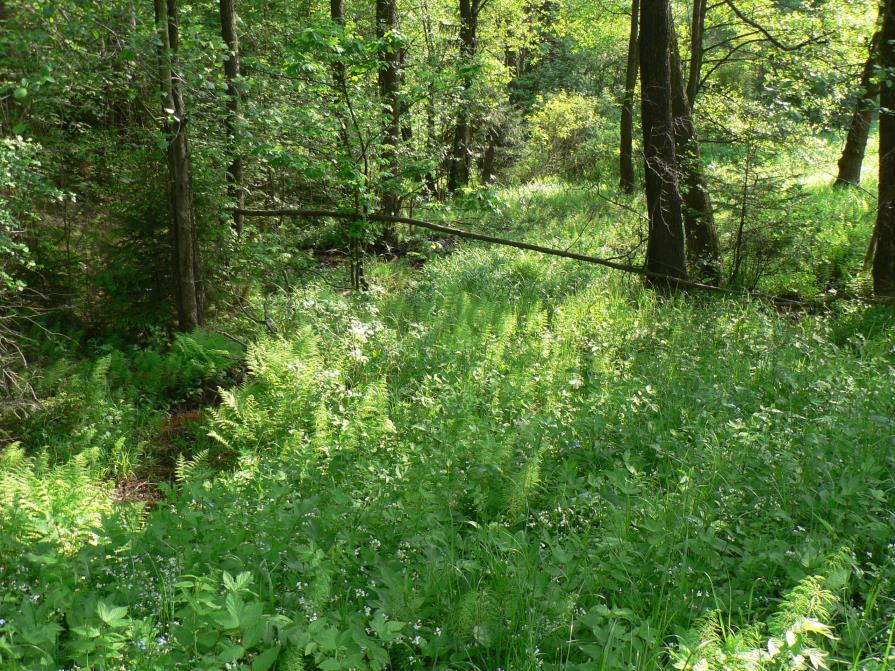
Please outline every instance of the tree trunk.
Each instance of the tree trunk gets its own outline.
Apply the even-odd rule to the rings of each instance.
[[[204,298],[193,206],[191,156],[187,132],[187,118],[181,84],[181,78],[176,69],[179,44],[176,0],[155,0],[155,13],[158,36],[159,83],[162,91],[162,106],[166,121],[170,211],[174,254],[175,290],[180,330],[191,331],[204,323]]]
[[[426,103],[426,133],[428,146],[432,152],[437,151],[438,141],[436,127],[436,110],[435,105],[436,91],[434,83],[430,83]],[[437,175],[438,163],[436,162],[430,170],[426,172],[425,183],[430,195],[437,196],[438,192]]]
[[[338,133],[341,147],[347,157],[352,157],[352,150],[347,121],[342,107],[347,101],[348,94],[346,84],[344,64],[337,55],[333,64],[333,87],[336,93],[335,115],[339,124]],[[344,0],[330,0],[330,19],[337,25],[341,27],[345,26],[344,5]]]
[[[448,175],[448,183],[447,187],[449,192],[454,192],[468,184],[471,153],[471,143],[472,137],[468,111],[465,102],[461,102],[461,108],[458,112],[453,138]]]
[[[648,0],[641,5],[639,50],[641,78],[641,106],[649,228],[646,257],[646,266],[649,271],[685,280],[687,276],[681,202],[678,187],[678,176],[673,133],[671,77],[669,52],[670,44],[669,30],[671,23],[669,0]],[[651,279],[652,284],[673,287],[673,282]]]
[[[680,177],[682,181],[683,217],[686,236],[687,260],[692,273],[702,282],[719,283],[722,276],[722,256],[714,219],[713,209],[701,157],[701,152],[695,125],[687,98],[673,21],[669,27],[672,110],[674,121],[674,139]]]
[[[385,214],[396,215],[400,207],[400,199],[396,192],[395,181],[398,175],[397,153],[401,138],[401,102],[399,98],[400,82],[400,51],[390,44],[380,55],[380,64],[378,72],[379,94],[385,117],[385,129],[383,155],[385,175],[390,182],[382,195],[382,209]],[[397,30],[397,9],[395,0],[376,0],[376,17],[377,37],[381,40]]]
[[[631,9],[631,19],[625,80],[625,86],[621,111],[620,130],[620,187],[623,192],[633,194],[635,190],[635,172],[633,158],[633,113],[634,99],[637,81],[638,67],[639,0],[632,0]]]
[[[449,162],[448,181],[448,191],[453,192],[467,185],[469,181],[471,154],[472,133],[470,122],[469,97],[472,84],[472,76],[468,68],[476,53],[478,14],[480,0],[459,0],[460,18],[460,56],[462,72],[461,77],[461,96],[453,138]]]
[[[482,158],[482,183],[486,185],[493,183],[496,179],[496,158],[497,146],[501,143],[502,133],[497,129],[493,129],[489,132],[488,139],[488,143]]]
[[[241,94],[238,87],[238,80],[240,76],[240,55],[236,25],[235,0],[220,0],[221,35],[229,51],[224,67],[227,84],[227,114],[225,122],[225,130],[229,145],[229,152],[232,157],[231,163],[227,170],[228,194],[231,201],[235,202],[237,208],[244,209],[245,201],[245,193],[243,187],[243,157],[240,152],[237,136],[241,104]],[[234,226],[238,237],[242,235],[244,219],[237,211],[234,215]]]
[[[401,142],[405,146],[409,146],[413,140],[413,130],[411,114],[411,103],[408,96],[399,96],[399,117]],[[407,49],[402,47],[398,53],[399,91],[405,88],[406,82],[406,67]]]
[[[505,144],[506,136],[506,127],[504,123],[499,123],[491,126],[487,133],[488,140],[482,159],[481,179],[483,184],[487,185],[497,181],[497,150]],[[519,78],[521,74],[521,61],[519,52],[510,48],[505,48],[504,55],[504,65],[511,74],[511,78],[506,87],[509,92],[508,101],[509,106],[513,108],[519,108]]]
[[[878,211],[875,233],[876,237],[876,246],[873,267],[874,290],[878,295],[895,296],[895,83],[889,78],[881,84],[880,97],[880,145],[879,149],[880,161]],[[883,71],[890,72],[895,68],[895,0],[886,0],[879,52],[880,67]]]
[[[691,111],[695,105],[695,100],[701,84],[701,74],[704,55],[704,45],[705,22],[707,11],[707,0],[693,0],[691,23],[691,38],[689,66],[686,93],[687,101]]]
[[[430,154],[440,154],[436,128],[436,89],[435,82],[430,78],[427,87],[425,110],[426,119],[425,123],[427,148]],[[427,67],[431,67],[437,60],[434,43],[435,39],[430,18],[428,12],[424,11],[422,17],[422,25],[426,48],[426,55]],[[437,196],[437,176],[438,162],[433,162],[432,167],[427,172],[424,179],[428,193],[432,196]]]
[[[869,133],[876,107],[876,100],[879,93],[879,84],[875,79],[879,48],[880,35],[878,31],[873,37],[869,49],[869,54],[864,66],[859,86],[859,95],[848,132],[844,149],[838,164],[837,186],[859,185],[863,160]]]

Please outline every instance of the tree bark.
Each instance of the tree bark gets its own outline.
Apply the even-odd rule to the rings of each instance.
[[[895,82],[890,77],[881,83],[880,98],[880,144],[879,148],[880,160],[878,212],[875,230],[876,244],[873,267],[874,290],[878,295],[895,296]],[[880,66],[884,72],[892,72],[895,67],[895,0],[886,0],[879,49]]]
[[[879,83],[875,79],[879,48],[880,33],[876,32],[871,40],[868,57],[863,69],[859,87],[859,95],[851,121],[843,152],[838,163],[836,186],[859,185],[863,161],[870,129],[876,109],[876,100],[879,94]]]
[[[472,134],[470,118],[470,104],[469,97],[473,82],[469,68],[477,50],[477,31],[480,0],[459,0],[460,18],[460,48],[461,74],[461,98],[458,110],[449,162],[448,179],[448,191],[454,192],[468,184],[470,171]]]
[[[636,178],[633,159],[633,122],[634,100],[638,74],[639,18],[639,12],[640,0],[632,0],[631,9],[631,18],[625,79],[625,86],[621,110],[620,129],[620,187],[623,192],[633,194],[636,186],[635,182]]]
[[[177,71],[179,40],[176,0],[155,0],[155,15],[159,41],[158,49],[159,75],[167,141],[168,183],[172,235],[174,251],[174,267],[175,289],[179,326],[182,331],[190,331],[204,324],[204,298],[193,204],[191,154],[187,131],[187,117],[181,83],[181,77]]]
[[[649,228],[646,257],[646,267],[649,271],[671,277],[686,279],[687,275],[681,201],[678,189],[678,174],[673,131],[670,55],[670,34],[671,19],[669,0],[648,0],[641,5],[639,50],[641,78],[641,106]],[[670,287],[673,282],[653,279],[653,283]]]
[[[389,45],[380,56],[380,64],[378,72],[379,95],[385,117],[385,129],[383,155],[385,174],[388,180],[396,180],[398,172],[397,154],[401,139],[401,102],[399,98],[400,86],[400,51]],[[395,0],[376,0],[376,17],[377,37],[381,40],[397,30],[397,9]],[[382,196],[384,212],[394,215],[399,211],[400,201],[392,182],[391,188],[387,187]]]
[[[229,151],[232,159],[227,171],[228,194],[231,200],[235,202],[238,209],[244,208],[245,194],[243,187],[243,157],[240,152],[238,138],[238,127],[241,110],[241,94],[239,90],[238,80],[240,76],[240,53],[236,23],[235,0],[220,0],[221,34],[229,52],[224,67],[227,84],[227,115],[225,121],[225,131],[228,139]],[[237,211],[234,215],[234,225],[237,235],[241,237],[243,229],[244,219]]]
[[[722,258],[720,244],[715,226],[713,209],[701,156],[701,152],[696,129],[685,88],[679,51],[673,21],[669,27],[672,110],[674,121],[674,135],[676,155],[680,174],[684,226],[686,237],[687,260],[691,272],[701,280],[719,284],[722,276]]]
[[[701,84],[701,74],[704,55],[704,47],[705,21],[707,13],[707,0],[693,0],[693,4],[691,20],[691,39],[688,78],[686,90],[686,97],[691,111],[695,105],[695,100]]]

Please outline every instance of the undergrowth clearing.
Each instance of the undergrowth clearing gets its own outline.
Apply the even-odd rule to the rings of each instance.
[[[145,370],[168,371],[182,398],[163,404],[164,378],[141,379],[140,355],[109,354],[96,364],[61,367],[47,384],[48,409],[30,424],[24,445],[6,447],[0,458],[0,658],[5,669],[335,669],[532,670],[767,668],[886,668],[895,603],[895,462],[895,319],[888,308],[843,304],[822,315],[780,314],[764,304],[699,296],[660,298],[629,277],[528,253],[462,245],[416,270],[404,261],[372,265],[368,294],[350,297],[321,283],[279,296],[272,309],[280,333],[250,344],[242,382],[239,349],[228,339],[197,334],[182,339]],[[608,210],[593,217],[566,193],[555,207],[531,207],[542,228],[527,220],[522,191],[503,225],[566,241],[586,231],[589,251],[613,251]],[[114,481],[133,476],[151,460],[170,461],[173,476],[156,507],[113,502]],[[200,409],[174,438],[164,429],[173,406]],[[207,406],[207,390],[217,387],[220,402]]]

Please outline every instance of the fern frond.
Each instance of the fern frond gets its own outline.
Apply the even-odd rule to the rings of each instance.
[[[179,484],[183,484],[195,478],[199,473],[204,471],[208,464],[209,450],[205,448],[188,459],[181,453],[177,456],[175,467],[175,479]]]

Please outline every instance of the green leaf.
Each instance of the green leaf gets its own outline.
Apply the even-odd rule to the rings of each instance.
[[[370,624],[376,633],[379,639],[384,642],[390,642],[396,639],[405,625],[405,622],[395,621],[386,621],[384,614],[380,610],[374,617]]]
[[[266,671],[271,668],[278,658],[281,649],[277,646],[277,647],[270,648],[256,656],[252,662],[252,671]]]
[[[251,572],[243,572],[237,575],[235,579],[233,577],[229,572],[223,571],[223,581],[227,590],[231,592],[237,592],[241,591],[251,584],[252,580]]]
[[[579,649],[590,657],[595,659],[599,659],[604,654],[605,650],[600,646],[592,644],[584,644],[579,646]]]
[[[23,87],[17,87],[14,92],[14,98],[19,101],[22,101],[28,98],[29,93],[27,88]]]
[[[315,636],[315,641],[320,647],[323,652],[332,652],[338,649],[338,631],[334,628],[329,627]]]
[[[225,606],[228,613],[236,620],[238,624],[242,622],[242,617],[245,609],[245,605],[241,598],[233,592],[227,595],[225,602]]]
[[[245,654],[245,648],[240,645],[234,645],[227,648],[218,655],[219,661],[227,663],[228,662],[233,662],[242,658]]]
[[[97,604],[97,612],[102,621],[114,628],[120,627],[125,625],[123,619],[127,613],[127,607],[119,607],[109,606],[102,601]]]
[[[235,629],[239,627],[239,620],[231,614],[227,612],[217,612],[211,618],[220,626],[225,629]]]

